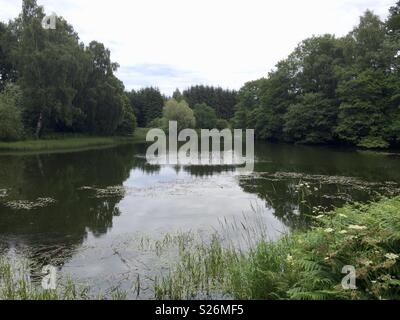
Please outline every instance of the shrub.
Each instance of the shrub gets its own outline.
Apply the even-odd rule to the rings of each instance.
[[[134,133],[136,129],[137,125],[137,120],[135,115],[133,111],[130,106],[128,97],[127,99],[126,97],[126,101],[124,101],[123,112],[123,118],[116,131],[117,134],[122,135],[130,135]]]
[[[130,135],[134,133],[136,128],[136,118],[134,114],[135,113],[128,113],[126,114],[125,114],[123,119],[121,123],[117,129],[117,134],[122,135]]]
[[[150,128],[165,129],[166,127],[166,119],[164,118],[157,118],[153,120],[148,124],[149,129]]]
[[[188,128],[194,128],[196,124],[193,110],[189,106],[186,101],[182,100],[181,102],[178,102],[174,99],[170,99],[172,100],[167,101],[163,111],[164,118],[168,121],[178,121],[178,131]]]
[[[210,245],[202,244],[185,248],[177,265],[170,275],[156,283],[156,297],[177,299],[204,296],[218,296],[224,295],[238,299],[304,299],[311,300],[334,299],[400,299],[400,197],[392,199],[384,199],[377,203],[366,205],[356,204],[347,206],[329,213],[322,213],[316,218],[314,227],[310,230],[288,235],[275,242],[263,240],[246,252],[222,246],[225,240],[217,236]],[[356,290],[346,290],[342,285],[342,281],[345,276],[342,272],[344,266],[354,266],[356,270]]]
[[[222,130],[230,127],[230,125],[228,121],[223,119],[218,119],[216,123],[216,127],[218,130]]]
[[[380,137],[367,137],[363,139],[362,139],[358,145],[360,147],[370,149],[385,149],[389,147],[390,145],[389,143],[382,138]]]

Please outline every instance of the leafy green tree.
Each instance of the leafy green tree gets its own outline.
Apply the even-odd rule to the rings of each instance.
[[[340,77],[337,93],[341,103],[338,116],[338,125],[336,131],[340,139],[351,144],[372,148],[389,146],[390,134],[390,124],[391,113],[395,110],[393,96],[396,90],[389,79],[393,79],[391,67],[393,60],[392,53],[388,50],[386,29],[380,18],[368,10],[360,19],[360,24],[349,34],[345,52],[346,66],[338,70]]]
[[[18,86],[14,85],[8,85],[2,93],[0,93],[0,141],[12,141],[21,139],[23,135],[23,127],[21,117],[21,99],[22,95],[21,91]]]
[[[400,1],[398,1],[395,6],[392,6],[389,11],[389,17],[386,23],[387,28],[390,33],[396,33],[400,31]]]
[[[280,141],[284,139],[283,134],[284,116],[291,104],[295,102],[297,91],[295,87],[295,81],[294,76],[298,70],[295,62],[291,58],[278,63],[276,71],[270,73],[268,79],[259,82],[259,96],[255,97],[259,106],[249,114],[248,119],[250,127],[255,129],[258,138],[274,141]]]
[[[336,99],[336,89],[339,79],[336,73],[337,68],[343,65],[344,59],[344,55],[343,50],[338,40],[332,35],[327,34],[323,36],[314,37],[304,40],[296,49],[289,59],[296,61],[292,63],[297,69],[293,77],[297,93],[301,94],[308,93],[321,93],[327,98],[332,99]]]
[[[171,99],[166,102],[163,112],[164,117],[167,122],[172,121],[177,121],[178,125],[178,130],[182,130],[188,128],[194,128],[196,124],[194,113],[192,109],[189,106],[187,102],[183,100],[179,102],[174,99]]]
[[[298,103],[290,106],[288,111],[284,117],[285,122],[284,131],[288,141],[311,144],[317,144],[330,143],[334,141],[334,128],[336,124],[337,110],[332,100],[325,98],[323,94],[319,93],[308,93],[298,98]]]
[[[23,91],[24,104],[24,116],[28,129],[30,126],[39,138],[47,119],[45,118],[51,114],[51,105],[53,101],[47,101],[51,100],[46,89],[52,82],[49,78],[52,76],[47,73],[52,66],[45,52],[48,35],[42,27],[41,22],[44,16],[43,8],[38,6],[36,0],[23,0],[22,9],[22,13],[15,22],[14,29],[19,31],[19,44],[16,56],[17,66],[19,77],[19,82]],[[53,53],[49,51],[46,53]]]
[[[364,140],[373,141],[380,141],[380,146],[387,146],[385,130],[386,124],[389,123],[388,114],[391,95],[384,72],[368,69],[360,73],[354,74],[348,81],[342,81],[338,88],[338,92],[342,102],[339,112],[339,123],[336,131],[341,139],[355,145],[365,145]]]
[[[167,120],[165,118],[161,117],[153,120],[148,124],[148,128],[154,128],[167,129],[168,127]]]
[[[121,123],[119,124],[117,129],[117,133],[121,135],[129,135],[133,134],[136,128],[136,117],[132,109],[130,103],[128,95],[124,95],[123,100],[123,115]]]
[[[181,102],[183,100],[183,96],[180,90],[178,89],[176,89],[173,94],[173,99],[174,99],[179,102]]]
[[[117,70],[118,65],[110,61],[110,51],[105,48],[103,44],[93,41],[86,50],[89,57],[90,65],[91,69],[88,78],[87,85],[85,86],[83,103],[86,116],[86,125],[90,133],[103,134],[113,134],[123,119],[123,114],[125,94],[122,82],[115,77],[113,72]]]
[[[237,91],[226,90],[209,86],[197,85],[199,86],[194,86],[184,91],[183,94],[184,99],[192,106],[204,103],[211,107],[215,109],[218,118],[231,119],[234,115],[236,103],[238,102],[237,97]]]
[[[268,81],[264,79],[259,80],[246,83],[240,90],[238,94],[238,103],[235,108],[236,111],[233,120],[235,128],[245,128],[250,127],[255,125],[250,121],[250,114],[260,107],[260,98],[262,94],[263,85]]]
[[[372,68],[376,69],[381,68],[385,68],[386,61],[385,60],[381,53],[382,47],[386,38],[386,30],[385,25],[378,16],[367,10],[365,14],[360,19],[360,23],[348,36],[353,42],[352,50],[348,50],[348,54],[353,58],[353,63],[359,71],[364,70],[367,68]]]
[[[361,18],[359,24],[348,36],[338,39],[330,35],[319,36],[304,40],[288,58],[278,63],[276,69],[269,74],[267,78],[248,83],[239,91],[239,99],[234,119],[235,127],[250,127],[256,129],[256,136],[261,139],[307,143],[323,143],[344,142],[365,147],[384,147],[399,142],[400,122],[399,39],[388,22],[388,28],[373,12],[367,11]],[[394,20],[398,10],[393,7],[388,21]]]
[[[16,73],[15,66],[13,62],[12,52],[17,44],[15,36],[11,32],[9,25],[4,24],[0,21],[0,92],[3,90],[8,82],[16,82]]]
[[[386,22],[386,27],[388,35],[385,40],[382,52],[385,56],[385,58],[389,60],[389,67],[386,69],[389,70],[391,74],[397,75],[397,79],[400,72],[400,1],[398,1],[395,6],[390,9],[390,14],[388,19]],[[395,81],[397,86],[400,81]]]
[[[56,23],[56,29],[46,30],[42,28],[41,23],[44,16],[43,8],[37,5],[36,0],[24,0],[22,11],[19,17],[9,24],[10,33],[17,38],[11,50],[19,84],[23,92],[23,117],[27,130],[39,137],[45,132],[80,132],[104,134],[113,134],[122,120],[124,89],[122,83],[113,75],[119,65],[110,61],[110,52],[101,43],[93,42],[87,47],[80,43],[78,36],[74,30],[62,17],[58,17]]]
[[[22,15],[12,24],[13,32],[18,35],[18,44],[15,57],[19,79],[23,95],[24,117],[26,125],[39,137],[43,131],[67,131],[73,128],[75,117],[81,116],[81,110],[73,103],[79,89],[77,85],[85,81],[83,73],[84,55],[83,47],[79,44],[77,35],[71,26],[59,16],[55,30],[44,30],[40,24],[44,16],[43,8],[38,6],[34,0],[24,0]]]
[[[217,118],[215,110],[205,104],[199,104],[194,107],[194,113],[196,120],[196,124],[197,128],[204,129],[212,129],[216,128]]]
[[[290,75],[292,79],[288,82],[293,85],[293,92],[296,97],[296,101],[292,103],[286,111],[284,117],[284,125],[283,130],[285,140],[302,143],[310,143],[315,144],[326,143],[330,143],[334,141],[334,129],[337,123],[337,117],[339,101],[336,93],[336,89],[339,81],[339,77],[336,70],[344,65],[344,53],[339,41],[332,35],[325,35],[318,37],[314,37],[307,39],[300,44],[292,55],[288,59],[289,66],[292,66]]]
[[[160,89],[149,87],[151,88],[145,88],[138,91],[132,91],[128,94],[130,99],[131,106],[135,113],[139,127],[146,127],[150,124],[152,120],[162,117],[162,112],[164,104],[164,99],[159,90]]]

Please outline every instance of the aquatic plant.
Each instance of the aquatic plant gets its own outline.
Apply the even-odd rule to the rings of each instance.
[[[55,199],[50,198],[46,197],[48,198],[39,198],[35,201],[21,200],[17,200],[6,202],[5,205],[7,207],[14,210],[33,210],[39,208],[43,208],[53,204],[57,202],[56,201]]]
[[[3,198],[7,197],[8,191],[7,189],[0,189],[0,199]]]

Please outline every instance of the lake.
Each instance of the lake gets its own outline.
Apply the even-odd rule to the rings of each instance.
[[[152,283],[155,276],[167,272],[170,261],[177,254],[172,250],[160,255],[156,250],[167,234],[181,234],[191,232],[205,238],[215,232],[223,234],[235,244],[242,245],[243,230],[261,229],[272,240],[287,232],[308,227],[314,217],[337,206],[356,201],[363,202],[376,199],[381,195],[400,195],[400,155],[393,153],[380,153],[324,147],[297,146],[280,144],[255,143],[255,173],[242,176],[231,167],[201,166],[175,167],[150,165],[145,161],[146,144],[138,144],[78,152],[46,154],[0,154],[0,253],[17,259],[28,258],[33,272],[36,276],[44,265],[55,265],[61,275],[67,275],[88,284],[95,290],[106,290],[116,286],[128,290],[140,283],[140,298],[152,297]]]

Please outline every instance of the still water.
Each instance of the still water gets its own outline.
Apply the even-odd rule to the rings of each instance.
[[[255,153],[256,158],[255,173],[241,176],[234,168],[203,166],[188,167],[150,166],[145,159],[146,144],[120,146],[113,148],[79,152],[48,154],[0,154],[0,254],[28,258],[36,271],[45,265],[56,265],[60,273],[70,276],[99,289],[117,286],[129,290],[136,280],[141,279],[141,297],[151,296],[151,281],[155,275],[167,271],[165,258],[153,253],[155,248],[145,247],[143,239],[162,239],[163,235],[179,232],[193,232],[206,235],[215,232],[228,233],[231,238],[239,237],[233,227],[231,231],[223,225],[255,224],[263,228],[268,237],[275,239],[283,233],[299,228],[306,228],[314,216],[323,211],[355,201],[367,202],[383,195],[400,195],[400,156],[396,154],[366,152],[322,147],[311,147],[257,143]]]

